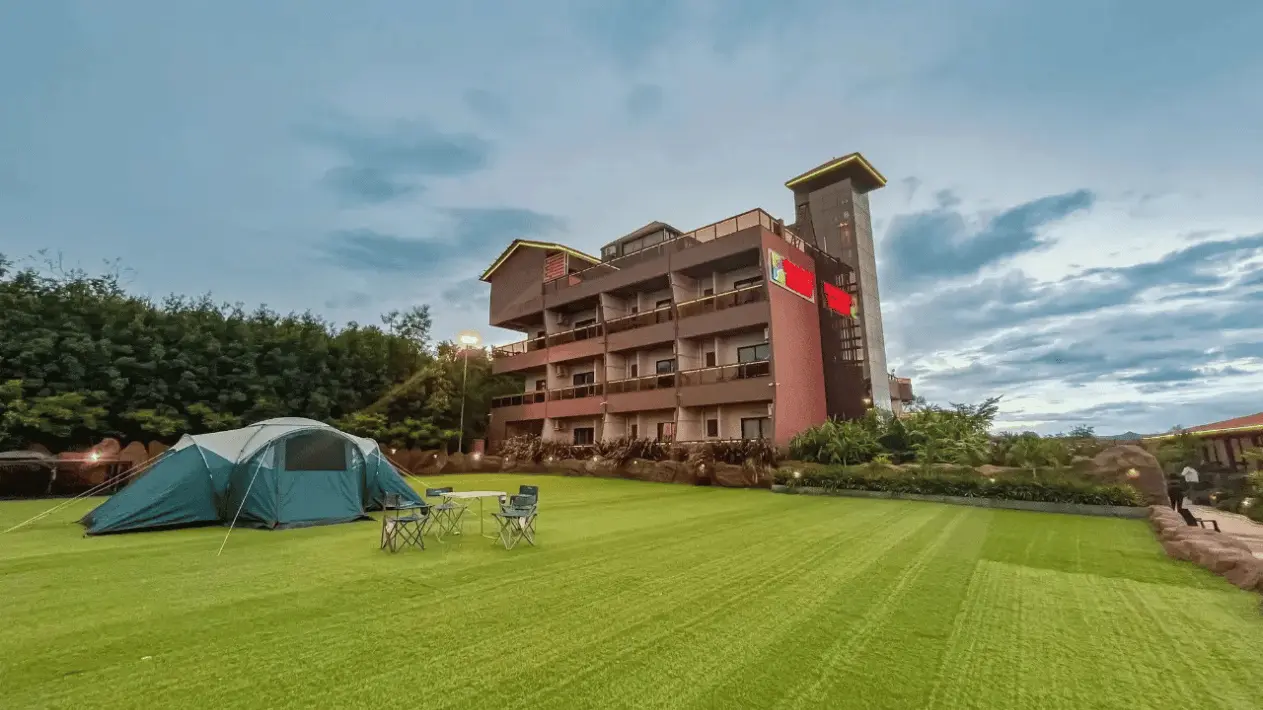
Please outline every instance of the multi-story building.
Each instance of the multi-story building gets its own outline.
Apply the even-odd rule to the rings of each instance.
[[[599,258],[560,244],[516,239],[481,276],[491,285],[490,324],[524,333],[525,340],[494,349],[494,372],[521,376],[523,392],[492,401],[491,447],[508,437],[524,433],[581,444],[627,436],[688,441],[766,437],[783,444],[798,432],[829,417],[857,417],[872,405],[891,409],[912,398],[910,382],[894,387],[886,368],[867,193],[886,181],[859,153],[823,165],[788,182],[798,205],[798,223],[789,226],[758,208],[686,233],[656,221],[604,246]]]

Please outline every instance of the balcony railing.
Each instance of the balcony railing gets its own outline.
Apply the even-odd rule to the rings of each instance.
[[[604,325],[606,334],[610,334],[661,323],[670,322],[674,317],[673,309],[670,305],[651,310],[605,321]]]
[[[548,401],[557,401],[578,399],[603,395],[605,385],[601,383],[594,383],[548,391]]]
[[[784,226],[783,221],[772,216],[762,209],[758,208],[705,226],[630,253],[607,259],[601,263],[545,284],[545,289],[550,292],[556,292],[611,273],[623,268],[670,253],[678,252],[702,243],[725,237],[750,227],[761,226],[786,240],[792,245],[800,249],[804,249],[802,240]]]
[[[542,391],[534,391],[527,393],[497,397],[493,398],[491,404],[492,408],[542,403],[546,400],[546,392]]]
[[[677,306],[678,314],[681,319],[768,300],[765,284],[757,284],[681,303]]]
[[[679,373],[682,387],[721,383],[770,376],[770,361],[765,360],[752,362],[741,363],[683,371]]]
[[[558,333],[555,333],[547,336],[547,346],[550,347],[590,339],[603,335],[605,331],[603,322],[589,325]]]
[[[663,389],[671,389],[675,387],[676,373],[664,373],[612,381],[606,383],[606,394],[616,394],[658,390]]]
[[[492,348],[493,358],[498,359],[531,352],[542,350],[546,348],[546,339],[541,337],[520,341],[502,346]]]

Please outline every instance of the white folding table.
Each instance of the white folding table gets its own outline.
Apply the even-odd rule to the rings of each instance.
[[[507,493],[502,491],[455,491],[443,493],[443,497],[445,501],[455,500],[478,499],[479,505],[480,536],[487,537],[484,532],[485,528],[484,499],[489,498],[497,498],[499,502],[503,502],[507,500]]]

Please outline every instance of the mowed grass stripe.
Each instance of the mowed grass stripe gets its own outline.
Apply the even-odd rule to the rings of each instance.
[[[780,605],[791,598],[784,592],[800,580],[830,579],[832,570],[845,570],[859,575],[884,554],[922,531],[934,519],[932,514],[893,519],[877,517],[878,513],[865,519],[830,523],[841,530],[825,544],[802,548],[771,565],[758,564],[753,574],[736,576],[728,573],[713,579],[702,578],[700,588],[682,588],[671,594],[677,602],[642,622],[623,637],[606,636],[583,652],[564,659],[536,676],[518,679],[526,686],[540,689],[515,701],[510,707],[536,707],[567,694],[587,698],[591,707],[607,707],[629,697],[644,706],[674,707],[688,704],[678,688],[695,688],[716,682],[716,674],[722,673],[725,659],[742,659],[744,648],[732,645],[760,637],[768,625],[775,624]],[[879,541],[858,545],[857,533],[878,530]],[[575,672],[558,674],[558,668],[573,668]],[[665,676],[674,681],[665,686],[661,681]]]
[[[281,595],[270,593],[264,598],[257,595],[248,596],[250,611],[223,619],[215,628],[208,628],[202,623],[203,616],[178,613],[165,613],[150,620],[149,627],[189,641],[188,652],[164,647],[162,635],[149,639],[149,645],[161,649],[167,656],[182,656],[187,654],[197,657],[228,653],[230,659],[223,669],[231,671],[238,656],[246,666],[268,661],[252,658],[250,651],[236,651],[232,648],[219,648],[215,645],[205,646],[201,639],[220,631],[230,632],[235,629],[240,645],[248,649],[273,647],[284,634],[282,621],[302,623],[309,619],[320,619],[327,630],[335,639],[332,643],[336,646],[344,639],[350,644],[360,643],[359,637],[373,631],[357,628],[363,626],[363,613],[352,589],[347,598],[340,598],[335,589],[325,588],[318,597],[297,593]],[[650,539],[643,542],[644,550],[655,549],[655,558],[678,559],[671,546],[690,547],[700,556],[708,554],[695,534],[674,535],[667,529],[647,529],[641,534]],[[524,572],[522,576],[507,580],[493,575],[481,581],[491,589],[471,590],[470,599],[484,599],[489,603],[520,598],[520,595],[504,594],[496,587],[523,582],[532,572]],[[384,591],[395,590],[401,594],[391,604],[396,613],[407,614],[416,596],[407,594],[407,585],[396,579],[386,578]],[[723,537],[728,532],[692,516],[677,525],[687,533],[702,532]],[[575,589],[579,600],[599,604],[599,596],[592,596],[593,589],[566,585],[564,579],[551,578],[549,585]],[[289,660],[307,663],[307,651],[317,658],[329,655],[330,648],[324,646],[301,650],[297,657]],[[705,564],[715,567],[714,572],[693,564],[692,569],[712,577],[726,564],[724,560],[709,558]],[[461,618],[481,616],[477,609],[453,609]],[[606,555],[589,556],[593,565],[610,564],[611,558]],[[106,646],[102,658],[116,658],[123,649]],[[441,627],[433,629],[433,635],[440,637],[447,633],[458,636],[460,630],[445,629]],[[525,626],[539,623],[538,616],[521,616]],[[63,660],[74,665],[83,665],[84,659],[70,655]],[[507,558],[502,554],[495,556],[498,565],[507,560],[522,562],[523,558]],[[762,511],[757,511],[742,517],[742,525],[747,524]],[[669,537],[673,540],[670,546],[662,548],[659,538]],[[57,641],[52,644],[59,648],[77,648]],[[389,620],[380,632],[389,635],[391,631]],[[88,685],[93,678],[85,675],[77,679]],[[103,634],[107,639],[115,636],[114,630],[106,630]],[[255,535],[274,535],[278,533],[251,532]],[[420,650],[430,651],[423,641]],[[652,585],[654,576],[644,576]],[[321,600],[318,605],[312,605],[311,599]],[[475,635],[474,648],[478,648],[479,644]],[[492,648],[499,642],[488,641]],[[764,544],[775,546],[775,540]]]
[[[371,523],[279,532],[235,531],[223,558],[214,559],[223,528],[85,539],[71,522],[91,506],[0,539],[0,677],[0,707],[374,708],[406,699],[410,707],[706,708],[787,707],[1167,708],[1193,697],[1203,707],[1257,707],[1263,663],[1257,599],[1196,568],[1167,561],[1144,523],[882,501],[833,499],[595,479],[501,475],[436,478],[425,484],[510,492],[525,482],[543,487],[539,547],[505,551],[476,536],[394,556],[376,550],[378,527]],[[12,524],[47,507],[42,503],[0,504],[0,525]],[[1187,654],[1176,641],[1205,631]],[[1211,669],[1189,662],[1188,653],[1203,655]]]
[[[787,581],[781,594],[760,597],[756,603],[736,607],[727,618],[713,620],[708,626],[695,629],[681,644],[681,651],[667,656],[650,654],[632,667],[634,673],[604,679],[615,691],[653,700],[662,707],[770,707],[789,690],[779,685],[762,683],[760,675],[785,673],[776,664],[785,662],[796,671],[794,688],[806,682],[801,661],[808,656],[819,667],[821,643],[813,643],[813,633],[831,642],[843,629],[831,623],[836,613],[854,608],[853,593],[858,582],[889,591],[917,558],[917,553],[938,537],[954,512],[930,505],[898,517],[920,521],[918,526],[897,537],[882,533],[877,544],[829,560],[808,576],[799,576]],[[652,685],[653,678],[670,678],[673,683]],[[900,570],[886,578],[886,571]]]
[[[345,575],[340,568],[321,565],[316,557],[308,571],[255,569],[256,559],[240,569],[236,563],[205,560],[201,563],[216,566],[210,591],[236,592],[231,603],[245,612],[222,617],[218,627],[248,636],[254,633],[265,634],[282,622],[322,617],[331,625],[341,618],[348,627],[364,623],[360,601],[365,584],[377,584],[396,611],[408,611],[418,596],[427,598],[434,589],[377,565],[374,576],[335,583],[327,577]],[[123,638],[125,630],[134,628],[136,616],[152,612],[148,625],[154,630],[175,631],[178,636],[192,639],[216,628],[208,628],[204,620],[211,607],[222,604],[223,594],[186,595],[194,591],[178,582],[188,573],[164,580],[167,584],[155,589],[134,608],[116,608],[108,619],[95,612],[61,617],[59,625],[45,624],[45,632],[37,636],[25,635],[25,643],[60,649],[78,649],[73,640],[87,632],[107,638]],[[565,566],[565,560],[551,564],[551,555],[509,556],[491,547],[489,542],[477,537],[460,543],[462,547],[482,547],[484,567],[505,567],[472,577],[475,589],[454,588],[446,591],[491,605],[521,596],[504,590],[546,574],[551,585],[573,590],[577,601],[599,603],[583,585],[570,584],[601,572],[593,568],[608,567],[612,560],[607,554],[584,554],[585,565]],[[685,517],[672,527],[646,528],[620,548],[620,554],[631,555],[653,551],[665,558],[720,568],[726,563],[707,554],[705,546],[698,546],[699,534],[727,534],[711,518],[731,521],[734,516],[713,514]],[[289,587],[269,588],[264,592],[236,590],[243,581],[269,581],[290,581]],[[294,534],[299,537],[308,530],[278,532],[240,531],[252,537]],[[361,551],[375,528],[361,526],[358,547]],[[38,650],[17,642],[23,657],[38,658]],[[87,661],[71,652],[63,659],[81,668]],[[101,659],[115,658],[118,650],[107,645]],[[201,606],[192,609],[180,602],[187,598],[197,599]],[[766,513],[756,510],[745,517],[746,522]],[[413,555],[413,560],[427,562],[426,552]],[[401,555],[377,560],[391,562],[405,558]],[[523,617],[522,624],[529,625],[539,621]],[[478,614],[476,609],[462,609],[462,614]],[[298,554],[297,560],[308,561],[308,555]],[[307,545],[311,540],[299,540],[296,544]],[[264,559],[279,562],[274,555]],[[324,530],[345,530],[347,526]],[[14,671],[27,671],[19,665]]]

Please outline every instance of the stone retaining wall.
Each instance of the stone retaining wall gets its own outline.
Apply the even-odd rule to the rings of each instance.
[[[1149,508],[1149,518],[1162,546],[1170,557],[1195,563],[1223,577],[1241,589],[1263,592],[1263,560],[1256,558],[1244,542],[1233,536],[1198,527],[1189,526],[1178,513],[1168,507],[1155,505]]]
[[[1148,508],[1140,507],[1092,505],[966,497],[929,495],[847,489],[828,490],[814,487],[791,487],[780,485],[773,485],[772,492],[795,493],[800,494],[919,501],[988,508],[1096,516],[1140,519],[1149,516]]]

